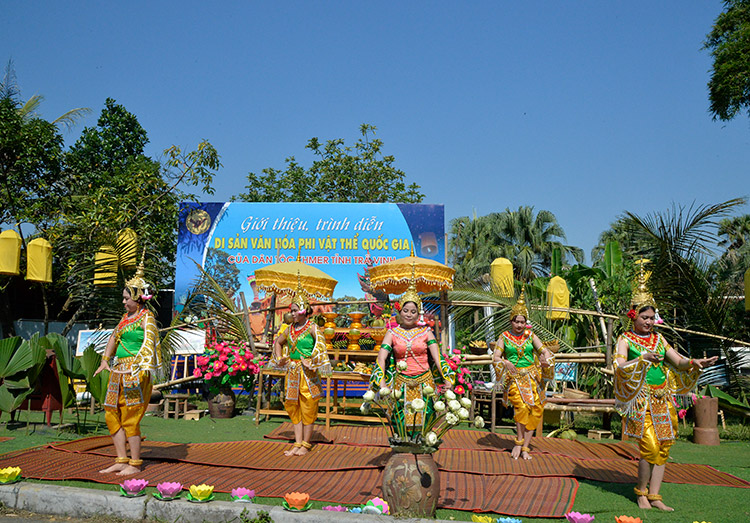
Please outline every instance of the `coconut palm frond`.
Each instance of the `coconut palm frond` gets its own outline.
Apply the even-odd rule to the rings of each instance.
[[[177,352],[178,348],[189,343],[180,328],[186,324],[186,316],[190,314],[198,296],[196,292],[190,292],[185,300],[182,310],[174,316],[167,331],[161,341],[161,347],[162,361],[165,371],[169,372],[172,358]]]
[[[69,130],[82,119],[90,114],[93,111],[89,108],[76,108],[68,111],[51,122],[55,125],[62,124]]]
[[[241,314],[237,309],[233,300],[215,279],[208,274],[200,265],[196,263],[200,273],[200,279],[193,292],[205,296],[205,312],[208,317],[217,318],[217,326],[222,338],[240,341],[249,341],[250,335]]]

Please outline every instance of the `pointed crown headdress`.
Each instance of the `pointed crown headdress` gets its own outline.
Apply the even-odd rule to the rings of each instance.
[[[647,279],[643,267],[646,262],[643,260],[639,261],[640,268],[638,276],[637,286],[633,290],[631,302],[631,308],[637,312],[644,307],[651,306],[656,310],[657,306],[652,294],[648,290],[646,282]]]
[[[291,304],[297,305],[299,310],[307,310],[310,306],[310,305],[307,293],[302,287],[301,282],[301,276],[298,269],[297,274],[297,288],[293,295]]]
[[[399,300],[399,303],[402,309],[406,303],[411,302],[415,303],[419,312],[421,313],[423,312],[421,299],[417,291],[416,286],[415,266],[412,263],[412,275],[409,281],[409,285],[406,291]]]
[[[152,296],[149,283],[145,281],[145,269],[144,265],[145,257],[145,249],[144,249],[141,260],[138,266],[134,277],[128,280],[125,285],[126,289],[134,301],[137,301],[140,297],[144,300],[148,300],[152,298]]]
[[[515,305],[511,308],[510,315],[511,320],[517,316],[521,315],[528,320],[528,310],[525,303],[525,285],[522,289],[518,299]]]

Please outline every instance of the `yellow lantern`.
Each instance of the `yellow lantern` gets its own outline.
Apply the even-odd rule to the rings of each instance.
[[[492,262],[490,270],[492,286],[493,290],[501,296],[506,297],[514,297],[514,289],[513,266],[511,261],[505,258],[497,258]]]
[[[750,312],[750,268],[745,271],[744,277],[745,301],[745,310]]]
[[[37,238],[27,243],[27,273],[26,280],[44,283],[48,283],[52,282],[52,246],[45,238]]]
[[[0,274],[13,275],[18,275],[20,272],[20,266],[21,240],[20,235],[14,231],[9,229],[0,233]]]
[[[570,295],[569,290],[565,281],[561,276],[554,276],[550,281],[547,287],[547,304],[549,307],[569,309],[570,304]],[[568,311],[547,310],[547,318],[552,320],[563,319],[568,319],[570,315]]]
[[[137,235],[131,228],[125,228],[118,233],[116,245],[120,266],[124,269],[131,269],[136,267],[137,261]]]
[[[94,285],[98,286],[107,287],[115,286],[117,282],[117,276],[118,258],[117,253],[113,247],[108,245],[103,245],[95,255]]]

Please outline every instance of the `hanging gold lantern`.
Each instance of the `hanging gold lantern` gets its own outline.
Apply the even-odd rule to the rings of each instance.
[[[554,276],[550,281],[547,287],[547,306],[555,308],[561,308],[568,309],[570,305],[570,295],[569,290],[565,281],[561,276]],[[552,320],[563,319],[568,319],[570,316],[569,311],[547,310],[547,318]]]
[[[136,267],[137,261],[137,235],[131,228],[125,228],[118,233],[116,244],[119,261],[120,266],[124,269],[132,269]]]
[[[117,285],[117,278],[118,258],[117,253],[113,247],[109,245],[103,245],[95,255],[94,285],[104,287],[111,287]]]
[[[490,271],[492,288],[494,292],[504,297],[514,297],[514,289],[513,266],[511,261],[505,258],[496,258],[491,265]]]
[[[0,274],[13,275],[18,275],[20,272],[20,266],[21,240],[20,235],[14,231],[9,229],[0,233]]]
[[[52,283],[52,246],[45,238],[37,238],[27,243],[27,271],[26,280],[44,283]]]

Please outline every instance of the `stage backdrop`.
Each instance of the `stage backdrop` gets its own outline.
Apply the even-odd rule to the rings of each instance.
[[[180,309],[187,293],[198,277],[197,263],[216,279],[232,296],[244,292],[248,303],[259,304],[264,297],[254,286],[254,271],[275,262],[294,260],[300,247],[303,262],[318,268],[338,280],[334,297],[363,298],[367,291],[360,282],[368,264],[376,265],[409,255],[412,244],[416,255],[445,263],[444,207],[440,205],[370,203],[204,203],[186,202],[181,204],[176,268],[175,307]]]

